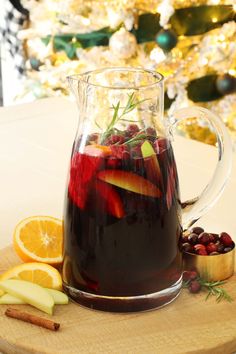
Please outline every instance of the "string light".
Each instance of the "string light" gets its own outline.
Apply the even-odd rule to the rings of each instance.
[[[218,21],[217,17],[213,17],[212,20],[213,23],[216,23]]]
[[[228,71],[230,75],[235,76],[236,76],[236,70],[235,69],[231,69]]]
[[[223,42],[227,39],[226,38],[223,34],[220,34],[219,37],[218,36],[219,41]]]
[[[81,20],[81,22],[84,23],[82,24],[86,26],[90,25],[90,19],[88,18],[83,17]]]
[[[219,5],[220,1],[221,0],[211,0],[211,5]]]

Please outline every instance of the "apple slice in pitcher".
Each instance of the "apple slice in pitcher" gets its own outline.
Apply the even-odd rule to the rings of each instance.
[[[145,168],[148,180],[156,184],[157,183],[161,185],[162,188],[163,186],[163,180],[157,155],[150,142],[146,140],[141,146],[141,150],[144,161]]]
[[[173,166],[170,166],[168,165],[167,186],[166,189],[166,202],[168,210],[170,209],[172,204],[173,198],[175,191],[175,175]]]
[[[95,144],[85,146],[83,153],[77,152],[72,158],[71,163],[70,176],[68,190],[71,197],[73,201],[79,208],[84,209],[88,196],[88,192],[94,179],[96,175],[96,172],[102,164],[103,158],[111,154],[111,149],[108,147]]]
[[[134,173],[121,170],[103,170],[98,172],[97,176],[100,180],[132,192],[147,196],[156,198],[161,196],[160,190],[152,183],[148,180]]]
[[[117,218],[122,218],[125,214],[122,201],[117,191],[110,185],[106,183],[99,180],[96,180],[95,185],[94,184],[95,191],[96,199],[95,204],[96,202],[96,206],[98,206],[100,210],[104,209],[107,213],[116,217]]]

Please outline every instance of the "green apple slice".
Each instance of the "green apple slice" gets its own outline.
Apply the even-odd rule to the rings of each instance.
[[[153,148],[150,142],[146,140],[141,146],[141,149],[142,155],[144,159],[144,163],[148,179],[152,182],[155,183],[160,183],[162,187],[163,185],[163,180],[158,159],[154,149]]]
[[[12,305],[25,304],[25,302],[19,298],[18,298],[7,293],[3,293],[5,294],[0,297],[0,304],[8,305]]]
[[[54,301],[55,305],[60,304],[65,305],[63,304],[68,304],[69,300],[68,296],[62,292],[59,291],[54,289],[44,288],[52,297]],[[26,304],[26,302],[15,296],[13,296],[7,293],[4,293],[0,298],[0,304],[12,305],[15,304]]]
[[[62,292],[54,289],[46,288],[44,289],[51,295],[53,299],[55,304],[60,304],[65,305],[63,304],[68,304],[69,300],[68,296]]]
[[[103,181],[124,189],[132,192],[147,196],[153,197],[155,198],[160,197],[161,193],[159,189],[152,183],[148,180],[134,173],[121,170],[101,170],[97,175],[98,178]]]
[[[52,315],[54,306],[54,301],[52,296],[43,288],[37,284],[21,280],[10,279],[6,280],[0,281],[0,289],[6,292],[11,295],[19,298],[26,303],[31,305],[48,314]]]

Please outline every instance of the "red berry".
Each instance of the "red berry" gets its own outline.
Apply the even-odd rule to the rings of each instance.
[[[108,138],[106,139],[105,144],[108,145],[119,144],[123,144],[124,142],[124,137],[121,135],[114,135],[116,134],[112,135]]]
[[[201,289],[201,284],[196,280],[192,280],[189,285],[189,288],[188,288],[191,293],[198,293]]]
[[[233,241],[229,234],[225,233],[227,232],[223,232],[220,234],[220,238],[221,244],[222,242],[224,246],[231,246],[233,243]]]
[[[156,137],[156,132],[154,128],[150,127],[149,126],[146,130],[146,134],[149,136],[154,137]]]
[[[198,273],[195,271],[184,271],[183,274],[183,279],[184,281],[193,280],[197,278],[198,277]]]
[[[188,237],[188,242],[193,245],[197,244],[198,242],[198,235],[193,233],[191,233]]]
[[[219,235],[214,233],[209,233],[210,241],[211,242],[216,243],[219,239]]]
[[[182,252],[187,252],[191,253],[194,252],[193,246],[191,245],[187,242],[185,243],[183,243],[181,248]]]
[[[194,234],[200,235],[203,231],[204,233],[204,229],[200,227],[196,227],[198,226],[194,227],[191,229],[191,233],[196,233]]]
[[[180,239],[181,243],[185,243],[188,242],[188,235],[182,235]]]
[[[201,244],[196,244],[198,245],[194,245],[194,247],[196,254],[201,255],[207,255],[206,247],[205,246]]]
[[[196,244],[195,246],[194,244],[194,248],[196,251],[200,249],[204,249],[205,250],[206,249],[205,245],[200,244]]]
[[[111,145],[111,149],[113,157],[115,157],[119,159],[125,159],[130,157],[130,154],[127,146],[125,145]]]
[[[217,252],[213,252],[208,255],[219,255],[219,253]]]
[[[217,252],[222,253],[224,253],[224,245],[223,244],[219,242],[217,245]]]
[[[205,232],[202,232],[198,237],[198,242],[201,244],[206,245],[210,242],[210,238],[209,233]]]
[[[213,252],[217,252],[217,245],[211,242],[212,243],[210,243],[206,246],[206,250],[208,254],[212,253]]]
[[[134,124],[129,124],[126,131],[126,137],[130,138],[134,136],[135,135],[139,132],[139,128],[138,125]]]
[[[202,255],[203,256],[208,255],[207,251],[203,249],[200,249],[197,253],[198,255]]]

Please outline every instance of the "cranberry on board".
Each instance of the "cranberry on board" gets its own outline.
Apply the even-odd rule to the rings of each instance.
[[[191,293],[198,293],[201,289],[201,285],[198,280],[192,280],[190,283],[188,288]]]

